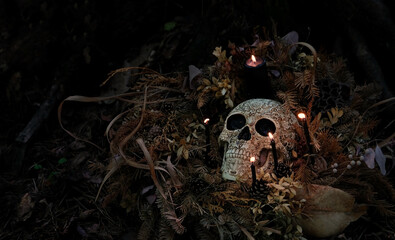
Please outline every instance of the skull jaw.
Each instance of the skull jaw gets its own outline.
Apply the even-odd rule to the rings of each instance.
[[[244,178],[248,176],[248,166],[243,162],[249,161],[244,158],[240,158],[234,157],[230,158],[226,158],[226,152],[224,155],[222,167],[221,166],[222,173],[222,177],[226,180],[235,181],[239,180],[244,181],[240,178]]]
[[[248,156],[240,157],[231,157],[225,158],[229,155],[227,151],[228,147],[226,143],[225,150],[223,159],[223,163],[221,168],[222,174],[223,179],[233,181],[247,182],[252,180],[251,163]],[[260,151],[259,159],[255,162],[256,172],[258,176],[267,173],[273,172],[274,163],[273,162],[273,156],[271,150],[272,149],[264,148]],[[279,162],[283,162],[283,157],[280,152]]]
[[[236,181],[236,177],[235,175],[231,175],[227,172],[224,171],[222,174],[223,179],[232,181]]]

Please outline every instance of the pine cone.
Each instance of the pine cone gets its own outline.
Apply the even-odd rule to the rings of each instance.
[[[208,183],[202,179],[198,177],[194,178],[192,178],[188,185],[189,186],[189,190],[196,194],[200,194],[201,193],[208,187]]]
[[[261,179],[259,180],[257,180],[255,184],[253,184],[250,190],[250,194],[253,198],[257,199],[261,199],[266,198],[270,190],[271,189],[267,186],[267,182]]]
[[[291,175],[291,170],[289,166],[282,162],[281,161],[278,165],[277,170],[277,174],[276,174],[278,178],[286,177]]]

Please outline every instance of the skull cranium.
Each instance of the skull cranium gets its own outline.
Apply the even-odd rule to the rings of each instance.
[[[222,175],[224,179],[231,180],[247,181],[251,177],[250,168],[250,158],[254,156],[257,160],[256,164],[258,174],[263,171],[269,171],[272,169],[273,159],[268,132],[272,133],[276,144],[278,159],[280,162],[289,157],[289,151],[294,146],[295,132],[292,125],[297,124],[297,120],[295,116],[284,108],[279,102],[268,99],[250,99],[236,106],[229,114],[226,119],[224,128],[219,137],[223,141],[227,143],[224,154],[222,168]]]

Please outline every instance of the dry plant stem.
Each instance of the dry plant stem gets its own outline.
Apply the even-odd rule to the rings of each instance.
[[[139,168],[138,165],[142,165],[144,164],[139,164],[135,162],[129,160],[124,153],[124,151],[123,150],[126,144],[135,134],[141,126],[143,121],[146,107],[147,95],[147,91],[148,87],[145,87],[144,95],[144,99],[143,106],[141,112],[141,116],[139,121],[137,125],[134,130],[125,137],[121,142],[118,147],[119,147],[119,151],[122,156],[129,165]],[[144,165],[144,169],[147,169],[145,163]]]
[[[108,74],[109,75],[107,79],[102,83],[101,82],[100,87],[104,86],[112,77],[118,73],[125,72],[131,70],[143,70],[148,72],[139,73],[135,74],[132,75],[141,75],[147,73],[151,73],[160,75],[159,73],[151,69],[143,67],[127,67],[125,68],[121,68],[113,71]]]
[[[136,127],[129,135],[125,137],[119,146],[118,151],[119,149],[119,153],[126,162],[129,165],[133,167],[143,169],[149,170],[152,168],[146,164],[143,164],[135,162],[129,159],[125,154],[123,150],[124,147],[131,137],[133,137],[140,127],[143,121],[146,106],[147,92],[148,87],[146,87],[144,93],[144,99],[143,106],[139,123]],[[112,175],[114,173],[118,170],[119,166],[119,163],[116,167],[111,168],[111,170],[107,173],[102,182],[99,188],[95,201],[96,201],[99,195],[104,184]],[[129,110],[120,114],[111,121],[109,125],[110,126],[125,113],[129,111]],[[154,169],[160,170],[165,172],[168,173],[164,168],[156,166],[154,166]],[[109,127],[107,127],[106,133],[107,135],[109,131]]]
[[[61,102],[58,108],[58,120],[61,127],[64,131],[77,140],[79,140],[85,142],[94,146],[100,150],[100,151],[104,151],[104,149],[94,143],[90,141],[79,137],[74,134],[65,128],[64,127],[61,120],[61,113],[63,105],[65,101],[80,101],[82,97],[80,96],[72,96],[67,98]]]
[[[178,178],[178,175],[176,174],[175,167],[171,162],[171,156],[169,155],[166,162],[167,169],[169,173],[175,187],[178,188],[182,187],[183,184],[181,182]]]
[[[255,240],[255,239],[247,229],[241,225],[236,222],[236,223],[242,232],[244,233],[248,240]]]
[[[297,45],[301,45],[307,47],[312,52],[314,61],[314,65],[312,71],[313,80],[312,83],[313,85],[315,82],[315,75],[317,64],[317,53],[313,46],[305,42],[297,42],[297,43],[290,45],[292,46]],[[310,101],[308,105],[308,113],[307,111],[308,116],[311,116],[312,105],[314,101],[314,96],[312,96]]]
[[[119,153],[124,159],[127,163],[129,165],[136,168],[145,169],[149,170],[150,168],[148,165],[135,162],[129,159],[124,152],[124,148],[127,143],[135,134],[138,131],[142,124],[144,117],[146,107],[147,97],[147,91],[148,87],[146,87],[144,93],[144,99],[140,120],[135,129],[130,133],[123,139],[118,147]],[[155,166],[155,169],[163,171],[167,173],[168,173],[164,168]]]
[[[147,101],[146,104],[152,104],[166,102],[170,102],[179,101],[183,99],[175,98],[169,98],[167,99],[162,99],[154,101]],[[143,104],[143,102],[139,101],[130,100],[122,98],[117,98],[120,100],[128,103],[139,104]]]
[[[341,178],[345,173],[348,169],[346,167],[341,174],[331,182],[327,185],[330,186],[331,186]]]
[[[372,105],[367,109],[364,112],[360,117],[360,120],[359,120],[352,136],[346,145],[346,147],[348,147],[350,143],[351,143],[357,132],[364,116],[369,110],[380,105],[390,102],[395,100],[395,97],[393,97],[381,101]],[[387,137],[386,141],[388,139]]]
[[[150,86],[150,88],[158,89],[160,90],[171,91],[181,93],[183,93],[183,91],[176,89],[166,87],[160,86]]]
[[[114,99],[130,96],[141,94],[143,94],[139,92],[134,92],[130,93],[125,93],[113,96],[105,97],[95,97],[77,96],[79,95],[74,96],[70,96],[65,99],[59,104],[58,111],[58,121],[62,129],[71,136],[77,140],[79,140],[85,142],[94,146],[99,149],[99,150],[104,151],[104,149],[94,143],[90,141],[77,136],[68,130],[64,127],[62,122],[61,115],[63,107],[63,105],[66,101],[87,102],[97,102]]]
[[[113,124],[125,114],[131,111],[133,109],[129,109],[119,114],[111,120],[111,121],[107,126],[105,133],[105,135],[107,139],[107,140],[111,145],[111,141],[109,139],[109,132]]]
[[[395,138],[395,133],[392,134],[392,135],[388,137],[377,145],[381,148],[391,143],[393,143],[393,139]]]
[[[293,44],[289,47],[291,48],[296,45],[301,45],[306,47],[309,48],[309,49],[312,53],[314,58],[314,62],[313,73],[312,72],[313,78],[313,83],[315,80],[315,72],[317,64],[317,53],[313,46],[305,42],[298,42]]]
[[[313,55],[314,65],[312,69],[312,73],[313,79],[312,84],[316,83],[315,82],[315,75],[317,64],[317,53],[314,47],[311,45],[305,42],[298,42],[293,44],[289,47],[291,48],[296,45],[301,45],[306,47],[311,51]],[[314,95],[312,95],[310,100],[308,104],[307,113],[308,117],[312,116],[311,115],[312,106],[314,101]],[[306,120],[308,120],[307,118]],[[310,122],[309,120],[308,122]]]
[[[114,157],[114,161],[116,161],[116,164],[114,168],[113,166],[103,179],[103,181],[101,183],[98,191],[95,198],[95,202],[96,202],[100,194],[101,190],[105,183],[112,175],[114,173],[118,170],[119,166],[120,166],[118,158],[115,155]]]
[[[138,145],[139,145],[143,152],[146,160],[147,160],[149,167],[151,175],[152,180],[153,180],[155,185],[160,193],[164,199],[167,199],[162,187],[159,183],[155,172],[155,167],[152,159],[145,145],[143,140],[140,138],[139,137],[136,141]]]

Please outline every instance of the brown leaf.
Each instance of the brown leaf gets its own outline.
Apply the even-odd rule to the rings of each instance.
[[[32,212],[33,207],[34,209],[35,202],[33,202],[29,193],[26,193],[22,198],[17,209],[17,215],[18,221],[26,221],[29,217],[30,219]]]
[[[309,217],[297,219],[298,224],[303,227],[303,232],[313,237],[324,238],[339,234],[352,222],[356,220],[361,216],[366,213],[366,206],[355,204],[355,200],[353,196],[339,189],[323,185],[310,185],[307,192],[305,188],[298,189],[296,197],[299,200],[304,199],[307,201],[303,212]]]

